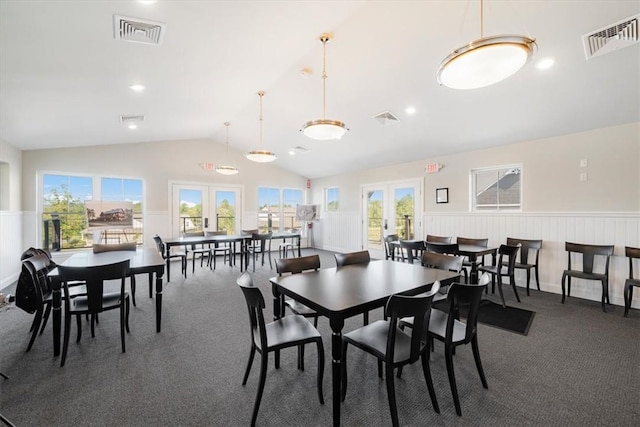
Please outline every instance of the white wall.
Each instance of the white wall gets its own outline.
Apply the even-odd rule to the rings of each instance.
[[[4,172],[1,177],[0,188],[5,201],[0,212],[0,290],[17,279],[20,269],[20,256],[23,250],[21,245],[22,237],[22,225],[23,219],[21,202],[22,186],[22,152],[4,141],[0,141],[0,162],[6,163]]]
[[[316,247],[340,251],[361,250],[361,184],[411,178],[421,174],[425,177],[423,232],[429,234],[489,238],[491,245],[503,244],[507,236],[544,240],[541,256],[541,288],[551,292],[560,292],[560,280],[567,261],[564,241],[616,245],[615,255],[611,263],[610,294],[612,303],[623,305],[622,290],[628,271],[624,250],[624,245],[640,247],[640,122],[625,125],[476,151],[420,160],[413,162],[313,180],[311,198],[312,203],[323,205],[323,190],[328,187],[339,187],[341,212],[321,214],[321,221],[313,228]],[[469,169],[510,164],[523,164],[523,212],[493,214],[469,212]],[[596,282],[576,280],[572,285],[572,295],[596,300],[600,300],[600,288]],[[435,188],[449,187],[449,204],[435,204]],[[445,166],[436,174],[424,174],[425,164],[438,162]],[[578,177],[581,172],[588,173],[588,180],[582,183]],[[636,295],[633,306],[640,307],[640,295]],[[588,167],[579,167],[581,159],[587,159]],[[521,275],[516,281],[523,284]]]

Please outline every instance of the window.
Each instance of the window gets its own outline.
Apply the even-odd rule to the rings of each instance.
[[[477,211],[508,210],[521,210],[522,167],[519,165],[513,165],[473,170],[471,172],[471,178],[472,210]]]
[[[339,210],[339,190],[336,186],[332,188],[327,188],[325,191],[325,211],[330,212],[335,212]]]
[[[94,232],[89,227],[86,202],[95,200],[110,201],[128,201],[132,202],[133,225],[124,229],[110,228],[95,234],[96,239],[100,239],[103,243],[109,243],[131,241],[142,242],[143,222],[143,187],[142,180],[73,175],[51,174],[42,174],[42,197],[40,211],[43,223],[42,232],[43,247],[54,250],[90,247],[94,243]]]
[[[296,210],[297,206],[303,203],[303,190],[299,189],[286,189],[258,187],[258,227],[261,233],[272,231],[276,232],[283,231],[287,232],[302,228],[302,224],[296,220]]]

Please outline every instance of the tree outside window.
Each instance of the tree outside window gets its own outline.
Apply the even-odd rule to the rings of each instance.
[[[331,188],[327,188],[325,192],[325,210],[328,212],[335,212],[339,210],[339,188],[335,187]]]

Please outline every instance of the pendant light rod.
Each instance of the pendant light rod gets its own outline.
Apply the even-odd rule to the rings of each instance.
[[[329,33],[324,33],[320,36],[320,40],[323,44],[323,69],[322,73],[323,91],[323,119],[326,119],[326,81],[327,77],[326,70],[326,45],[331,37]]]
[[[480,38],[483,38],[484,36],[484,23],[483,4],[483,0],[480,0]]]
[[[260,115],[259,116],[259,142],[260,148],[262,148],[263,140],[263,110],[262,103],[263,97],[266,93],[263,91],[256,92],[259,96]]]
[[[226,128],[226,157],[228,160],[229,156],[229,130],[230,122],[225,122],[224,124]]]

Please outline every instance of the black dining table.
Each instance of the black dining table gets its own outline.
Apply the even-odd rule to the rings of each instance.
[[[492,255],[492,265],[495,265],[496,261],[496,255],[498,248],[492,247],[487,247],[472,245],[462,245],[458,245],[458,255],[467,256],[471,265],[471,269],[469,277],[470,283],[478,283],[478,272],[477,268],[478,264],[478,258],[487,255]]]
[[[457,273],[387,260],[376,260],[364,265],[351,265],[339,268],[332,268],[292,275],[270,278],[274,302],[274,319],[284,317],[284,295],[290,297],[306,305],[329,319],[332,332],[331,344],[332,351],[333,426],[340,426],[342,361],[342,331],[345,319],[385,305],[389,297],[394,294],[414,295],[429,290],[435,281],[440,281],[443,287],[460,279]]]
[[[86,252],[75,253],[59,265],[77,267],[91,267],[111,264],[130,259],[130,274],[141,274],[148,273],[151,281],[154,273],[156,277],[155,283],[156,321],[156,333],[161,331],[163,278],[165,261],[156,249],[148,248],[140,248],[135,251],[115,251],[98,253]],[[61,308],[61,281],[59,280],[58,269],[56,268],[48,274],[52,289],[52,313],[54,352],[54,356],[58,356],[60,352]]]
[[[166,249],[166,253],[167,265],[170,261],[169,256],[172,247],[179,246],[188,246],[204,244],[232,243],[233,247],[233,264],[235,266],[236,244],[240,243],[240,271],[247,267],[249,262],[248,253],[245,249],[252,236],[248,234],[246,235],[224,235],[202,236],[175,237],[162,239]],[[291,233],[287,232],[281,233],[272,233],[272,239],[281,239],[284,241],[290,239],[294,240],[298,250],[298,256],[301,257],[301,233],[297,232]]]

